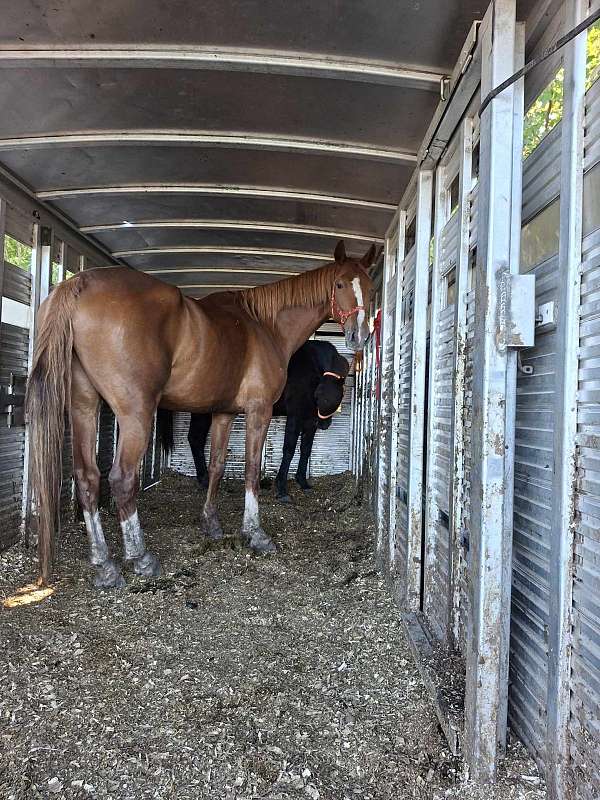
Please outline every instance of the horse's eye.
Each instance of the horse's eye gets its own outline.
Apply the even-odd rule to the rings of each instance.
[[[343,283],[338,281],[336,284],[336,288],[339,289],[343,289]]]

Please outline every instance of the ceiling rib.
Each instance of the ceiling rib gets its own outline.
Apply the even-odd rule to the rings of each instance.
[[[205,246],[174,246],[152,247],[112,252],[113,258],[123,258],[136,255],[186,254],[220,254],[256,256],[324,261],[330,258],[331,254],[316,253],[291,250],[256,247],[241,247],[222,245],[209,245]]]
[[[300,273],[296,271],[279,270],[254,268],[243,269],[237,268],[191,267],[183,267],[181,268],[173,267],[166,269],[142,269],[143,273],[150,274],[192,273],[214,273],[237,274],[261,274],[285,276],[294,276]]]
[[[384,148],[379,148],[351,142],[331,142],[308,138],[302,139],[245,133],[225,132],[191,131],[111,130],[113,131],[73,132],[33,136],[12,137],[0,139],[0,151],[10,151],[40,149],[55,147],[116,146],[121,145],[179,146],[200,145],[207,148],[244,149],[330,155],[385,162],[417,164],[417,152],[407,152]]]
[[[138,48],[134,46],[124,49],[107,47],[102,49],[77,47],[73,49],[56,48],[34,49],[10,49],[0,50],[0,66],[24,69],[37,68],[165,68],[237,71],[333,79],[422,89],[429,91],[439,91],[441,80],[447,76],[438,70],[356,59],[338,59],[316,54],[308,55],[267,51],[245,51],[237,49],[188,48],[182,47]]]
[[[109,223],[83,226],[79,229],[87,234],[132,229],[155,229],[166,228],[189,229],[227,230],[259,231],[271,233],[299,234],[338,238],[379,243],[383,243],[384,239],[355,231],[295,225],[291,225],[245,220],[178,219],[180,220],[155,220],[125,221],[118,223]]]
[[[90,195],[156,194],[183,194],[226,195],[244,197],[253,197],[350,206],[394,213],[397,205],[341,196],[264,187],[242,186],[218,184],[162,184],[117,185],[98,187],[83,187],[45,190],[37,193],[37,198],[47,200]]]

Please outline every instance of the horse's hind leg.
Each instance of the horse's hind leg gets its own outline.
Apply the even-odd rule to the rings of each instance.
[[[147,577],[154,577],[160,575],[162,571],[158,559],[146,549],[144,535],[139,520],[136,504],[137,494],[139,487],[139,466],[150,436],[154,408],[144,408],[140,402],[138,413],[129,415],[117,415],[119,430],[119,437],[116,455],[109,476],[111,489],[116,505],[123,536],[125,559],[132,561],[135,574]]]
[[[309,492],[312,488],[306,478],[308,463],[312,450],[317,424],[315,419],[310,419],[304,422],[301,439],[300,457],[296,473],[296,481],[304,492]]]
[[[223,537],[223,532],[218,519],[215,503],[216,494],[225,469],[227,450],[231,428],[236,415],[224,414],[214,414],[212,420],[211,449],[209,471],[209,485],[203,512],[205,531],[209,538],[217,540]]]
[[[109,554],[98,510],[100,474],[96,461],[96,440],[97,414],[100,397],[75,357],[72,368],[71,420],[72,432],[74,475],[78,500],[83,513],[90,549],[90,560],[96,571],[95,586],[99,588],[119,588],[125,585],[121,572]]]
[[[205,455],[205,448],[206,442],[211,425],[211,414],[191,414],[190,423],[188,434],[188,440],[194,461],[196,470],[196,474],[199,485],[203,488],[208,488],[208,472]]]
[[[270,538],[261,527],[259,518],[258,495],[262,451],[272,412],[272,405],[262,403],[246,410],[245,480],[245,507],[242,531],[242,536],[256,553],[270,553],[276,550],[275,546]]]

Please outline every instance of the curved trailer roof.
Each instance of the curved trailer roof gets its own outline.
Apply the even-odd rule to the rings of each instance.
[[[0,33],[0,106],[0,164],[125,263],[175,283],[198,297],[217,287],[253,285],[308,268],[330,257],[337,237],[346,237],[350,251],[362,252],[367,241],[381,240],[417,162],[418,149],[439,101],[441,81],[451,73],[472,23],[483,16],[488,0],[362,0],[282,2],[278,0],[171,0],[4,0]],[[520,3],[523,16],[533,4],[531,0]]]

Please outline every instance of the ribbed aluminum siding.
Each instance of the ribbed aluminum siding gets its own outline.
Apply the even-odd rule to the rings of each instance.
[[[351,441],[352,433],[351,427],[352,423],[351,417],[352,399],[355,378],[353,374],[347,377],[340,411],[334,415],[331,426],[326,430],[317,430],[315,438],[309,467],[311,476],[319,476],[342,473],[349,470],[350,466]],[[353,354],[346,346],[344,337],[339,335],[325,334],[318,333],[315,338],[319,341],[326,341],[335,346],[339,353],[352,363]]]
[[[25,427],[8,428],[5,414],[0,416],[0,549],[4,549],[14,543],[19,535],[22,516],[24,456],[25,448]],[[0,383],[8,386],[11,373],[26,376],[28,371],[29,331],[20,327],[2,323],[0,327]],[[29,273],[5,262],[2,295],[30,307],[31,297],[31,277]]]
[[[397,460],[396,509],[396,551],[397,573],[400,584],[399,588],[401,597],[405,597],[406,587],[402,582],[406,580],[409,526],[408,513],[408,491],[410,455],[409,451],[410,435],[410,413],[412,366],[413,321],[416,250],[414,246],[405,259],[402,268],[402,300],[403,311],[399,342],[398,406],[397,411],[398,419],[397,440],[396,445],[398,452]]]
[[[380,377],[381,397],[379,424],[378,463],[378,524],[381,538],[387,549],[387,541],[389,532],[390,455],[392,427],[392,404],[394,381],[393,367],[394,363],[394,331],[396,323],[396,313],[395,302],[397,273],[388,282],[386,289],[386,299],[383,314],[381,353],[381,373]]]
[[[516,418],[512,601],[510,660],[509,714],[511,724],[540,760],[545,760],[546,749],[547,665],[547,633],[549,598],[549,557],[554,457],[553,452],[553,410],[555,386],[555,329],[536,331],[535,347],[522,351],[522,364],[534,367],[532,376],[518,372]],[[559,187],[557,165],[560,161],[560,124],[524,163],[523,182],[523,220],[530,219],[555,198]],[[536,278],[536,305],[557,300],[558,261],[556,254],[533,268]]]
[[[437,635],[445,637],[449,616],[450,580],[449,521],[453,455],[452,432],[453,386],[455,339],[455,303],[450,303],[439,313],[437,329],[434,334],[437,356],[435,373],[432,377],[430,401],[430,412],[432,416],[431,440],[428,444],[428,457],[433,463],[432,482],[428,489],[432,494],[437,507],[443,515],[429,521],[430,529],[430,551],[426,554],[427,576],[427,588],[425,602],[426,615]],[[446,274],[456,263],[458,247],[459,214],[455,213],[448,221],[441,232],[441,257],[440,274]]]
[[[570,749],[574,779],[576,800],[594,800],[600,796],[600,620],[600,228],[597,223],[600,213],[596,202],[585,196],[588,181],[584,179],[584,203],[594,205],[592,229],[583,239],[579,346],[579,390],[578,397],[576,521],[573,576],[573,595],[571,685]],[[585,169],[600,169],[600,81],[596,81],[588,91],[586,100]]]

